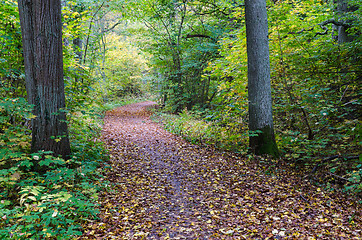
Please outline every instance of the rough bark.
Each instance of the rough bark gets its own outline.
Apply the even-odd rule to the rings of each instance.
[[[269,50],[268,35],[268,27],[266,5],[266,0],[245,0],[245,10],[246,26],[247,44],[248,66],[248,88],[249,110],[249,129],[252,133],[249,138],[250,143],[250,147],[253,153],[260,155],[263,154],[269,154],[276,157],[278,156],[278,150],[275,140],[272,113],[272,100],[271,95],[270,72]]]
[[[21,27],[22,31],[25,67],[25,74],[28,102],[34,106],[33,114],[37,116],[32,121],[32,151],[35,152],[42,150],[54,152],[54,155],[61,155],[66,158],[70,155],[70,147],[65,113],[62,110],[65,106],[62,48],[61,0],[40,0],[36,1],[24,0],[18,0]]]

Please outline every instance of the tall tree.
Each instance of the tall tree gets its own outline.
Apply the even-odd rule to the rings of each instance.
[[[266,0],[245,0],[245,8],[246,28],[247,44],[248,66],[248,88],[249,110],[249,129],[251,133],[249,138],[250,146],[253,152],[257,154],[269,154],[274,156],[278,156],[278,149],[275,141],[272,112],[272,103],[270,77],[269,45],[268,38],[268,26],[266,4]]]
[[[66,158],[70,155],[70,146],[66,121],[66,115],[62,110],[65,106],[64,84],[63,73],[62,38],[61,7],[61,0],[39,0],[35,1],[25,0],[18,0],[18,4],[23,42],[25,69],[25,76],[28,102],[34,106],[33,114],[37,117],[32,120],[32,151],[36,152],[40,150],[53,151],[55,155],[61,155]]]

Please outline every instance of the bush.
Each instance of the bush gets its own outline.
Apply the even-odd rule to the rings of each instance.
[[[101,127],[96,113],[91,111],[87,112],[83,111],[70,114],[69,129],[73,154],[71,158],[66,161],[58,157],[54,157],[51,152],[30,153],[30,132],[25,123],[34,116],[31,113],[31,106],[27,105],[25,99],[15,99],[5,98],[0,101],[0,168],[0,239],[43,239],[47,238],[58,239],[71,239],[82,234],[82,228],[81,224],[88,220],[96,218],[98,213],[96,201],[98,197],[98,193],[102,187],[98,180],[101,176],[101,172],[98,168],[102,161],[107,160],[107,154],[101,142],[97,140],[99,136]]]
[[[247,139],[247,134],[243,133],[236,128],[232,128],[231,124],[222,126],[215,123],[211,121],[205,121],[202,117],[203,113],[197,113],[190,111],[184,110],[178,115],[174,115],[163,113],[158,114],[155,120],[162,122],[166,129],[172,133],[180,135],[185,139],[193,143],[197,144],[201,144],[212,145],[219,149],[235,151],[236,152],[246,153],[248,148],[245,148]]]

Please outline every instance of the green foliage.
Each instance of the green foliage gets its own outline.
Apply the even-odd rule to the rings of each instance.
[[[23,157],[23,152],[26,152],[29,146],[30,139],[29,135],[29,131],[25,125],[29,123],[30,119],[34,117],[31,113],[31,107],[27,105],[26,100],[22,98],[4,98],[0,100],[0,157],[0,166],[14,167],[15,165],[13,159],[18,160]]]
[[[51,156],[51,152],[30,153],[30,132],[26,126],[25,122],[34,117],[31,113],[31,107],[27,105],[24,99],[17,99],[5,98],[0,100],[0,164],[0,215],[2,219],[0,223],[0,239],[71,239],[82,234],[81,224],[85,221],[95,218],[97,213],[96,202],[98,198],[98,192],[102,186],[97,181],[101,176],[98,169],[100,162],[106,159],[107,154],[101,142],[97,140],[100,135],[100,124],[96,114],[92,111],[72,113],[69,124],[73,155],[70,159],[66,161],[58,157]]]
[[[205,144],[214,146],[215,148],[237,152],[246,153],[246,150],[243,150],[243,147],[246,143],[248,135],[247,132],[242,132],[231,123],[222,126],[212,121],[206,121],[201,117],[204,113],[184,110],[178,115],[174,115],[163,113],[159,113],[155,120],[161,122],[167,130],[175,134],[181,135],[185,139],[196,144]],[[211,116],[207,117],[211,119]]]
[[[16,1],[8,0],[2,2],[0,6],[0,88],[5,87],[8,92],[6,96],[16,97],[20,97],[25,95],[25,89],[23,69],[22,44],[20,26],[19,18]],[[0,92],[0,97],[5,97],[5,92]]]
[[[140,96],[127,96],[120,98],[117,99],[113,101],[110,101],[104,104],[99,104],[95,106],[96,112],[102,113],[103,114],[107,111],[112,110],[116,108],[130,104],[136,103],[153,100],[157,100],[156,97],[150,94],[144,94]]]
[[[73,155],[68,161],[52,156],[50,152],[30,153],[30,136],[31,106],[26,104],[22,48],[20,27],[16,1],[6,0],[0,4],[0,232],[0,239],[72,239],[81,234],[81,223],[96,218],[98,193],[102,186],[98,181],[101,177],[100,162],[107,159],[107,154],[100,140],[100,112],[135,101],[134,97],[130,99],[126,95],[138,95],[152,88],[160,93],[165,111],[178,112],[178,116],[162,114],[161,118],[167,129],[184,137],[194,143],[215,145],[215,147],[244,153],[248,152],[247,74],[245,33],[243,9],[238,1],[174,1],[114,1],[101,3],[92,0],[66,1],[63,10],[64,63],[68,122]],[[362,161],[360,155],[362,140],[361,118],[362,34],[361,7],[346,13],[336,13],[333,3],[314,0],[301,1],[291,0],[287,1],[268,1],[270,52],[271,61],[275,124],[278,144],[283,156],[292,166],[309,170],[318,165],[318,175],[328,181],[327,186],[332,190],[342,184],[345,191],[362,194]],[[353,40],[340,45],[335,40],[336,32],[329,23],[327,33],[319,24],[332,18],[349,22],[348,34]],[[148,29],[124,19],[125,15],[147,24]],[[358,0],[349,0],[350,5],[360,6]],[[339,156],[331,161],[323,161],[330,155]],[[91,110],[96,105],[97,111]]]
[[[198,1],[156,1],[136,1],[132,2],[132,7],[138,9],[137,16],[140,21],[144,22],[149,30],[142,32],[146,39],[140,46],[151,55],[150,62],[155,69],[154,86],[158,88],[163,103],[167,110],[174,112],[181,112],[185,107],[189,109],[196,105],[205,106],[212,100],[217,87],[214,79],[206,78],[202,78],[203,72],[207,65],[207,62],[218,57],[219,40],[222,34],[226,32],[229,25],[227,17],[220,13],[221,6]],[[208,22],[203,22],[205,18]],[[224,3],[217,3],[221,5]]]
[[[272,73],[274,89],[276,112],[276,126],[281,132],[280,142],[283,147],[287,157],[291,157],[300,163],[309,165],[314,164],[311,158],[341,154],[359,154],[361,139],[358,132],[354,130],[359,125],[361,113],[359,109],[361,93],[358,84],[358,80],[361,76],[360,69],[362,65],[361,54],[355,54],[361,51],[361,42],[357,40],[351,43],[337,44],[330,35],[318,35],[319,30],[316,26],[327,18],[333,18],[332,6],[311,1],[299,4],[297,8],[293,8],[278,4],[273,9],[271,16],[272,21],[271,28],[273,32],[271,36],[271,61],[274,69]],[[302,28],[311,30],[298,33]],[[285,20],[283,16],[290,16]]]
[[[74,112],[87,106],[91,105],[94,100],[90,94],[94,91],[91,87],[94,81],[91,77],[90,69],[85,66],[82,60],[83,56],[82,51],[82,44],[75,44],[78,42],[82,43],[81,38],[83,38],[87,31],[85,23],[89,20],[88,12],[83,4],[68,0],[62,10],[63,23],[63,37],[65,38],[64,43],[63,54],[64,68],[65,82],[66,102],[67,108]]]
[[[147,85],[144,76],[148,73],[147,59],[144,54],[141,53],[140,50],[130,44],[131,38],[118,36],[115,34],[110,33],[105,38],[108,43],[105,55],[105,60],[104,65],[106,66],[102,71],[101,77],[93,86],[99,94],[98,97],[102,96],[102,100],[106,100],[106,102],[121,99],[127,96],[141,96]]]

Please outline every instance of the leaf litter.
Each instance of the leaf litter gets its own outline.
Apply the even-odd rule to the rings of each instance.
[[[112,183],[109,189],[100,196],[99,200],[101,213],[98,221],[89,221],[81,239],[229,239],[362,239],[360,205],[354,200],[338,194],[326,192],[304,180],[294,171],[283,171],[279,174],[265,175],[256,164],[242,156],[226,152],[220,152],[210,147],[202,147],[192,144],[164,130],[161,125],[151,122],[149,109],[155,106],[155,102],[144,102],[120,107],[107,113],[102,137],[111,153],[111,168],[106,170],[106,180]]]

